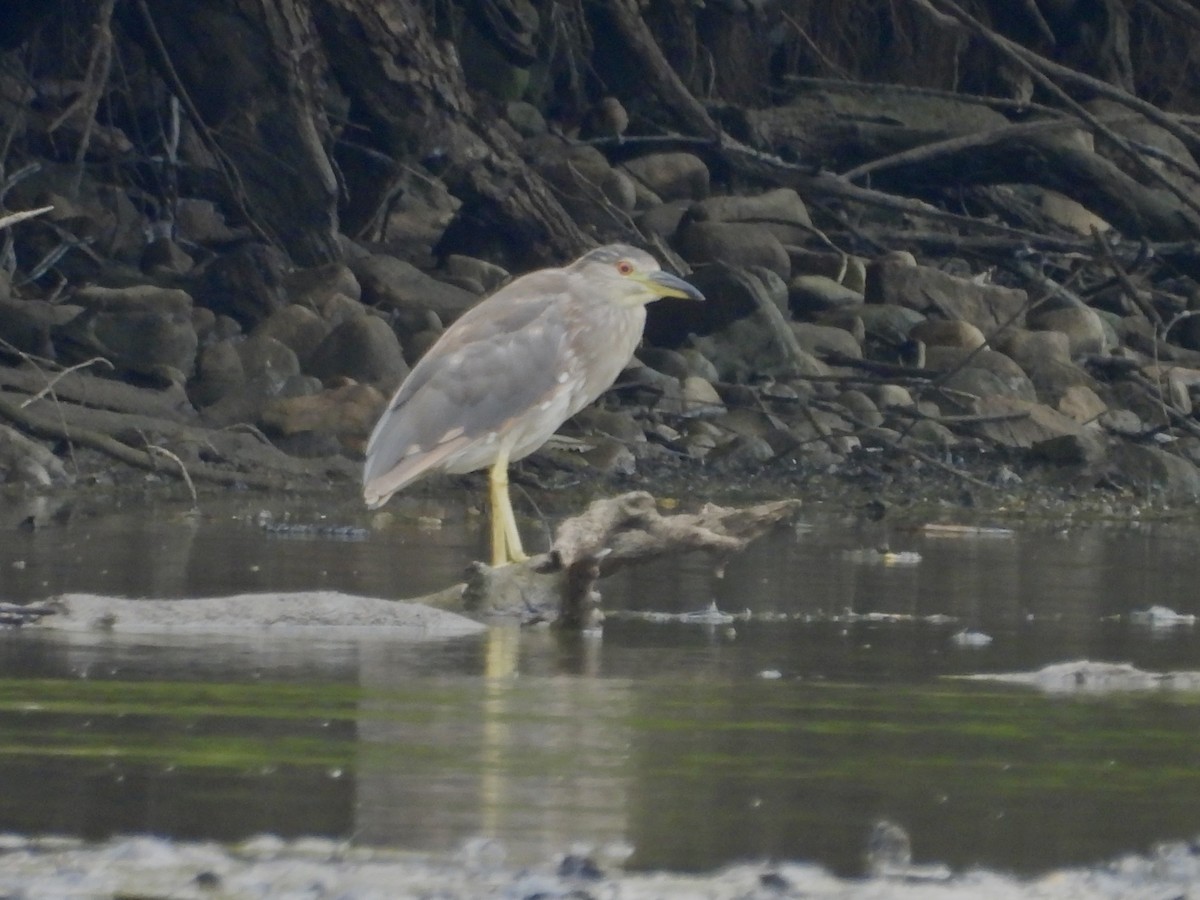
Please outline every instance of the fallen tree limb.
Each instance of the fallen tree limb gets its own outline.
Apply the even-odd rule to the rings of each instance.
[[[515,617],[524,623],[550,622],[567,629],[593,628],[601,619],[596,581],[618,569],[660,557],[702,550],[722,559],[741,550],[769,530],[792,519],[801,504],[796,500],[773,501],[743,508],[729,508],[707,503],[699,512],[662,516],[652,495],[646,492],[633,492],[592,503],[585,512],[560,524],[550,551],[527,561],[496,568],[477,563],[470,568],[466,586],[451,588],[428,597],[414,598],[419,602],[488,617]]]
[[[265,451],[270,457],[262,457],[263,447],[255,441],[259,456],[238,453],[231,456],[234,464],[251,463],[255,468],[226,468],[195,460],[186,463],[186,472],[180,468],[185,464],[174,454],[178,466],[164,466],[156,457],[164,448],[153,450],[137,448],[99,430],[81,426],[62,417],[56,419],[41,415],[0,394],[0,418],[8,421],[24,432],[40,438],[67,442],[95,450],[132,467],[179,478],[186,483],[188,479],[226,485],[240,485],[277,490],[293,489],[306,480],[327,482],[329,461],[322,462],[323,470],[319,473],[309,461],[294,459],[271,447]],[[218,433],[151,419],[150,423],[179,430],[175,437],[212,444]],[[61,403],[58,411],[121,418],[121,413],[107,413]],[[238,440],[240,436],[223,434],[228,440]],[[343,461],[345,469],[349,470],[351,463]],[[279,469],[269,468],[278,460]]]

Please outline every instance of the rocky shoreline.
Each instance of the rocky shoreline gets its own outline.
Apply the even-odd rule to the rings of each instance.
[[[1195,502],[1200,486],[1189,386],[1200,381],[1186,348],[1165,345],[1173,362],[1158,362],[1122,341],[1115,326],[1132,327],[1089,306],[1065,306],[1031,313],[1024,290],[972,281],[895,255],[872,262],[850,259],[860,272],[859,290],[789,265],[782,276],[747,262],[698,264],[691,276],[710,299],[702,310],[664,301],[651,313],[647,344],[605,401],[575,417],[565,442],[540,454],[536,470],[627,479],[662,471],[737,479],[877,470],[882,481],[923,473],[977,494],[1006,489],[1028,479],[1069,492],[1174,506]],[[115,463],[190,481],[290,490],[356,478],[357,458],[388,391],[438,330],[408,331],[403,323],[452,315],[433,306],[426,286],[398,298],[386,291],[365,292],[351,265],[290,272],[296,293],[245,331],[180,289],[147,285],[79,289],[67,304],[0,298],[6,309],[64,317],[64,326],[42,326],[65,370],[27,354],[0,374],[0,478],[33,488],[121,479],[104,473]],[[130,340],[146,330],[178,339]],[[483,289],[462,295],[459,312],[482,295]],[[100,341],[99,334],[130,342],[122,349]],[[146,377],[167,372],[166,384],[146,385]],[[695,216],[714,200],[696,200],[689,206]],[[802,212],[800,198],[789,192],[787,205]],[[163,348],[172,342],[182,350],[168,359]],[[758,241],[757,224],[740,223]]]
[[[14,49],[0,55],[0,124],[12,135],[0,230],[9,239],[8,264],[0,269],[0,482],[23,490],[171,480],[278,491],[350,485],[384,399],[449,323],[514,275],[613,239],[637,243],[689,277],[709,298],[704,305],[662,300],[650,308],[645,343],[614,389],[533,460],[540,480],[764,485],[803,495],[813,481],[894,491],[889,503],[929,491],[998,504],[1015,491],[1098,505],[1161,508],[1191,505],[1200,497],[1200,282],[1194,276],[1197,172],[1185,126],[1114,88],[1075,106],[818,79],[784,79],[786,97],[769,106],[700,103],[673,73],[655,31],[637,12],[610,11],[620,48],[591,45],[586,17],[571,43],[544,53],[588,54],[600,71],[610,54],[640,62],[653,96],[583,95],[559,86],[530,87],[546,39],[538,13],[487,27],[471,20],[503,77],[478,78],[484,48],[466,42],[445,60],[423,11],[409,33],[377,21],[372,32],[312,15],[305,35],[241,30],[229,57],[304,46],[332,68],[291,71],[247,85],[238,117],[205,71],[181,64],[194,50],[165,11],[161,21],[104,4],[95,23],[68,23],[53,3],[30,17],[12,45],[55,26],[88,49],[86,24],[108,43],[92,51],[120,55],[130,80],[119,88],[93,71],[72,91]],[[438,75],[420,79],[344,66],[345,56],[389,36]],[[378,116],[350,139],[311,98],[325,90],[352,120],[368,100]],[[966,153],[981,164],[967,176],[949,164]],[[170,125],[163,134],[138,131],[144,119]],[[340,205],[330,169],[343,175]],[[874,123],[850,135],[844,122]]]

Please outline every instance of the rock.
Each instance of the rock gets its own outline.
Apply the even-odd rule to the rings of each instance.
[[[459,278],[466,278],[478,283],[486,294],[490,294],[508,282],[512,277],[510,273],[502,267],[486,261],[472,257],[458,254],[449,254],[444,261],[447,274]]]
[[[1171,423],[1169,394],[1164,383],[1164,398],[1160,399],[1155,392],[1148,391],[1140,384],[1124,380],[1118,380],[1113,382],[1100,384],[1097,392],[1110,409],[1099,421],[1103,426],[1130,437],[1143,436],[1148,430],[1168,428]]]
[[[1102,233],[1113,230],[1111,224],[1075,200],[1056,191],[1037,189],[1040,208],[1043,215],[1056,224],[1082,235],[1089,235],[1094,231]]]
[[[1058,398],[1056,408],[1065,415],[1082,424],[1094,422],[1107,411],[1107,406],[1094,390],[1085,385],[1080,384],[1067,387]]]
[[[952,321],[937,319],[926,319],[915,325],[908,335],[911,339],[923,341],[926,345],[943,346],[972,350],[985,345],[986,341],[982,332],[975,326],[967,322],[959,320]]]
[[[992,342],[992,346],[999,351],[1004,353],[1024,368],[1034,362],[1049,359],[1067,363],[1071,361],[1070,342],[1066,335],[1056,331],[1033,331],[1021,328],[1011,328],[1003,330]]]
[[[789,245],[787,249],[792,261],[792,270],[799,275],[821,275],[862,295],[865,288],[865,264],[860,258],[828,250],[814,250],[803,246]]]
[[[1112,479],[1128,485],[1143,496],[1156,497],[1174,503],[1188,503],[1200,498],[1200,470],[1190,461],[1156,447],[1137,443],[1121,442],[1111,449]]]
[[[766,376],[784,378],[799,376],[812,376],[825,377],[831,374],[830,367],[800,348],[785,322],[777,320],[778,312],[764,310],[763,314],[736,321],[721,332],[705,337],[694,337],[693,346],[704,353],[715,365],[722,381],[747,381],[755,377]]]
[[[234,335],[217,335],[215,331],[217,324],[217,317],[211,310],[201,307],[193,306],[191,320],[201,345],[233,336]],[[233,323],[236,329],[236,333],[240,333],[240,328]]]
[[[1021,368],[1007,356],[988,349],[974,351],[942,346],[931,346],[926,351],[926,368],[943,374],[941,384],[948,388],[980,396],[996,394],[1032,401],[1037,400],[1037,393],[1031,381]]]
[[[313,305],[313,309],[329,326],[334,327],[349,319],[356,318],[370,314],[368,307],[358,300],[343,294],[337,293],[318,299]]]
[[[84,311],[53,330],[53,341],[65,362],[79,362],[95,356],[104,357],[120,370],[182,385],[192,373],[198,342],[192,322],[192,298],[185,291],[148,285],[138,285],[125,288],[83,287],[76,292],[73,299]]]
[[[1115,349],[1121,347],[1121,342],[1118,332],[1118,327],[1122,317],[1100,309],[1095,309],[1104,330],[1106,347]],[[1195,355],[1173,344],[1169,344],[1160,340],[1157,345],[1170,347],[1173,354],[1181,361],[1186,361],[1185,357],[1195,359]]]
[[[637,221],[640,230],[648,236],[656,236],[674,245],[674,238],[681,222],[687,210],[691,205],[690,201],[672,201],[649,208],[639,216]]]
[[[873,426],[865,428],[860,428],[855,432],[863,447],[874,448],[884,448],[897,446],[903,443],[901,433],[895,429],[881,426]]]
[[[629,127],[629,114],[618,98],[611,94],[603,97],[593,106],[586,113],[580,127],[580,137],[586,139],[607,138],[620,140]]]
[[[595,147],[583,145],[569,145],[552,135],[545,138],[526,141],[522,148],[522,155],[556,190],[564,208],[583,224],[597,226],[611,225],[614,211],[607,207],[615,207],[617,212],[628,214],[634,210],[636,191],[628,175],[613,168],[603,154]]]
[[[682,436],[678,444],[678,449],[687,457],[694,460],[704,460],[711,451],[717,447],[718,443],[717,438],[707,433],[689,433]]]
[[[742,435],[738,435],[731,439],[719,444],[706,457],[709,462],[742,468],[748,468],[754,471],[777,456],[777,452],[771,443],[761,437]]]
[[[881,264],[917,267],[918,265],[916,258],[912,252],[905,250],[891,250],[881,255],[873,262]]]
[[[926,316],[965,321],[975,325],[986,336],[993,334],[1002,326],[1023,325],[1023,311],[1028,299],[1025,291],[958,278],[929,267],[908,265],[905,261],[881,260],[868,266],[866,304],[896,304],[922,313]]]
[[[226,245],[248,238],[252,232],[248,226],[231,228],[217,208],[215,202],[196,198],[184,197],[177,200],[175,208],[175,218],[176,230],[179,239],[189,243],[203,246],[216,245]]]
[[[1148,429],[1145,423],[1133,410],[1118,408],[1110,408],[1100,415],[1097,421],[1102,428],[1115,435],[1127,438],[1141,438]]]
[[[624,171],[659,196],[664,201],[701,199],[708,196],[710,178],[708,168],[700,158],[690,153],[676,152],[653,154],[631,160],[623,164]]]
[[[624,444],[644,443],[646,439],[643,428],[630,410],[624,409],[610,410],[600,406],[592,405],[584,409],[571,420],[586,434],[599,434],[611,436]]]
[[[371,385],[351,383],[310,395],[277,399],[267,404],[261,415],[262,424],[273,432],[288,436],[315,431],[334,435],[345,449],[362,451],[387,401],[386,395]]]
[[[753,223],[710,221],[690,221],[685,217],[675,235],[674,246],[685,260],[693,264],[720,262],[738,268],[763,267],[786,279],[790,274],[790,258],[774,235],[764,225]]]
[[[633,395],[637,402],[642,403],[656,411],[674,415],[682,415],[682,385],[679,379],[643,365],[634,362],[625,372],[622,377],[622,384],[636,386]]]
[[[894,304],[867,304],[858,308],[856,312],[863,322],[865,335],[863,343],[864,353],[870,359],[891,359],[897,350],[907,344],[909,340],[908,336],[914,326],[924,320],[924,316],[914,310]]]
[[[1058,407],[1065,392],[1076,386],[1095,391],[1100,387],[1096,380],[1083,369],[1071,362],[1070,345],[1066,335],[1056,331],[1030,331],[1022,329],[1014,329],[1003,332],[996,342],[998,349],[1021,366],[1034,385],[1039,401]]]
[[[583,458],[591,470],[613,475],[628,477],[634,475],[637,469],[637,460],[631,449],[622,442],[602,437],[595,441],[591,449],[584,451]]]
[[[1193,413],[1193,393],[1200,391],[1200,369],[1181,366],[1159,364],[1145,367],[1143,374],[1160,385],[1171,404],[1178,412],[1186,416]]]
[[[850,334],[861,348],[866,339],[866,328],[862,317],[857,314],[857,309],[848,309],[843,311],[831,311],[819,314],[812,319],[815,324],[838,328]]]
[[[929,419],[919,419],[907,429],[907,440],[926,445],[943,449],[956,446],[959,442],[958,437],[947,427],[939,422]]]
[[[264,411],[281,399],[316,394],[323,389],[320,381],[312,377],[296,375],[285,377],[263,374],[248,379],[238,388],[224,395],[216,402],[201,410],[201,420],[210,427],[223,428],[240,423],[260,424]]]
[[[695,375],[711,383],[719,382],[719,374],[716,368],[702,353],[695,349],[685,347],[679,351],[687,364],[689,374]]]
[[[1084,429],[1072,434],[1066,434],[1038,441],[1031,446],[1029,459],[1063,465],[1096,467],[1108,457],[1108,444],[1102,434],[1094,430]]]
[[[692,222],[748,222],[767,223],[771,226],[783,226],[787,229],[785,234],[792,234],[796,229],[803,238],[808,238],[812,231],[812,221],[808,208],[798,194],[789,187],[781,187],[749,197],[738,196],[712,197],[692,205],[688,212],[688,216]]]
[[[1023,368],[1033,384],[1039,400],[1053,406],[1058,406],[1066,392],[1077,388],[1087,390],[1094,394],[1102,387],[1087,371],[1071,362],[1064,362],[1052,357],[1038,358],[1032,357]]]
[[[270,381],[277,383],[300,374],[299,361],[294,351],[278,340],[267,334],[254,334],[245,340],[234,345],[240,359],[246,379],[264,378]]]
[[[1067,336],[1071,356],[1076,357],[1087,354],[1101,354],[1112,346],[1100,315],[1093,309],[1081,306],[1032,311],[1028,316],[1029,328],[1036,330],[1059,332]]]
[[[657,197],[645,195],[631,177],[621,171],[613,170],[603,188],[605,198],[619,213],[628,214],[633,212],[638,206],[639,198],[644,198],[643,208],[649,205],[656,205],[660,202]],[[602,218],[602,222],[611,222],[613,215],[612,210],[604,209]]]
[[[1039,442],[1065,435],[1078,434],[1083,426],[1056,410],[1037,402],[1005,396],[989,396],[981,398],[973,404],[972,413],[979,416],[998,417],[995,421],[980,422],[972,426],[972,430],[986,439],[1007,447],[1028,448]],[[1013,416],[1009,419],[999,419],[1003,416]]]
[[[194,313],[193,324],[203,321],[206,325],[206,329],[203,335],[203,340],[207,342],[244,337],[241,327],[235,320],[227,316],[214,316],[211,311],[203,308],[197,308],[203,312]]]
[[[198,351],[195,376],[187,385],[187,396],[197,408],[207,407],[241,387],[245,381],[245,374],[239,352],[233,341],[227,339],[205,345]]]
[[[712,420],[723,430],[737,435],[756,437],[770,441],[774,445],[782,439],[784,445],[795,442],[790,434],[782,427],[779,419],[759,409],[744,407],[731,409]]]
[[[819,358],[832,352],[855,358],[861,358],[862,352],[859,343],[849,331],[839,328],[803,322],[795,322],[790,324],[800,347],[807,352]]]
[[[320,307],[331,297],[341,295],[356,301],[361,299],[362,291],[359,281],[349,266],[343,263],[332,263],[284,272],[283,281],[287,297],[292,305],[301,305],[315,310]]]
[[[634,210],[638,213],[642,213],[664,206],[663,199],[656,194],[635,178],[622,171],[621,174],[628,179],[629,184],[632,185],[635,195]],[[691,201],[681,201],[686,203]]]
[[[546,122],[540,111],[533,104],[523,101],[512,101],[505,106],[505,116],[507,120],[521,137],[525,138],[543,135],[548,131]]]
[[[836,402],[848,411],[852,419],[858,422],[871,427],[882,425],[884,418],[876,405],[867,394],[858,390],[847,390],[838,395]]]
[[[847,256],[845,262],[845,271],[841,281],[844,286],[861,294],[865,295],[866,287],[866,275],[867,269],[864,260],[856,256]]]
[[[420,330],[428,324],[427,313],[433,312],[443,324],[448,324],[478,302],[478,297],[460,288],[438,281],[407,262],[388,255],[373,255],[349,263],[361,285],[363,302],[371,306],[397,313],[399,327],[408,331]]]
[[[791,312],[798,317],[809,317],[832,311],[857,310],[864,302],[864,296],[859,292],[851,289],[826,276],[809,274],[793,277],[788,286],[788,301]]]
[[[897,408],[910,408],[916,405],[909,390],[899,385],[885,384],[874,387],[870,393],[877,407],[881,410]]]
[[[183,275],[190,271],[195,263],[194,259],[188,254],[174,241],[166,237],[158,237],[147,244],[142,253],[139,267],[145,272],[160,275]]]
[[[704,379],[694,375],[689,375],[681,380],[683,413],[688,416],[707,415],[723,412],[725,408],[720,396],[711,383]]]
[[[660,372],[681,380],[692,374],[687,359],[681,352],[669,349],[653,347],[645,347],[638,351],[637,356],[642,363]]]
[[[405,335],[401,342],[404,357],[406,361],[412,360],[414,365],[423,357],[442,335],[443,330],[424,330],[409,335]]]
[[[287,305],[288,299],[284,276],[290,265],[282,252],[264,244],[246,244],[229,253],[217,256],[206,265],[194,285],[195,301],[219,315],[228,315],[248,331],[275,311]]]
[[[254,335],[263,335],[273,338],[288,347],[295,353],[302,370],[315,349],[332,330],[330,324],[315,312],[305,306],[291,305],[274,312],[254,330]]]
[[[405,362],[399,341],[388,323],[376,316],[365,316],[349,320],[336,327],[315,349],[309,359],[308,373],[327,381],[336,376],[345,376],[361,382],[377,385],[388,391],[394,390],[408,373],[409,369]]]
[[[674,346],[677,340],[691,334],[689,345],[712,363],[722,381],[745,380],[755,375],[785,376],[799,374],[828,374],[828,368],[801,349],[780,307],[785,297],[773,295],[771,276],[715,264],[697,271],[690,280],[707,296],[704,303],[664,300],[650,305],[646,330],[647,339],[653,343]],[[680,321],[685,313],[689,320]]]

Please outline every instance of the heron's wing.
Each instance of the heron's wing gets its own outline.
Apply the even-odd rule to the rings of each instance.
[[[386,409],[368,443],[364,482],[368,503],[375,506],[422,474],[446,464],[450,458],[493,433],[500,434],[522,413],[533,412],[555,392],[566,389],[559,378],[566,334],[562,311],[565,283],[552,272],[540,272],[520,279],[486,300],[455,322],[414,368]]]

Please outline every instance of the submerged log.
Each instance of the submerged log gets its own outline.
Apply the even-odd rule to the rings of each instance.
[[[697,512],[665,516],[658,512],[653,495],[639,490],[592,503],[585,512],[560,524],[550,551],[522,563],[495,568],[477,562],[471,567],[467,582],[460,593],[448,595],[452,605],[473,615],[516,617],[524,623],[548,622],[570,630],[594,627],[602,620],[597,582],[620,568],[662,557],[702,550],[722,561],[773,528],[792,519],[801,504],[798,500],[772,501],[738,509],[707,504]],[[446,603],[446,595],[439,595],[439,603]]]

